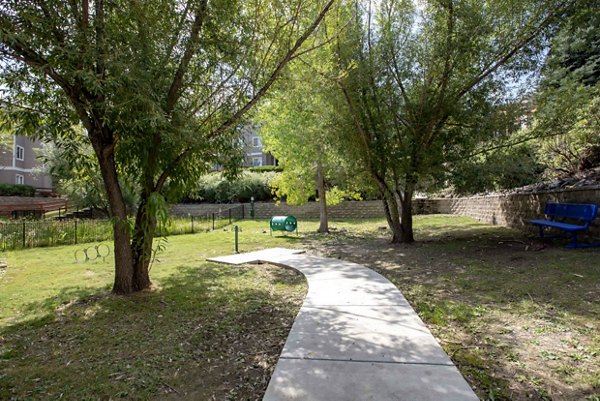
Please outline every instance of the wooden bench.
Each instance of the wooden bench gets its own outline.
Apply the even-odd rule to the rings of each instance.
[[[548,227],[558,229],[567,233],[571,237],[571,242],[564,247],[569,248],[578,248],[585,247],[600,246],[600,244],[580,244],[577,240],[577,233],[583,231],[588,230],[591,222],[597,217],[598,207],[596,204],[549,203],[548,203],[545,206],[544,214],[549,218],[545,219],[529,220],[528,223],[539,226],[539,238],[555,238],[558,236],[552,236],[544,235],[544,228]],[[556,221],[555,218],[567,219],[571,221],[576,220],[584,224],[575,224],[570,222]]]

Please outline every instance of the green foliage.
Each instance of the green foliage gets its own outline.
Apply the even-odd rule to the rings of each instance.
[[[540,104],[532,130],[540,136],[540,158],[548,167],[548,176],[557,176],[570,175],[583,170],[600,166],[600,138],[598,134],[600,130],[600,86],[588,87],[574,82],[568,79],[563,79],[559,88],[545,91],[540,94],[539,99]]]
[[[549,175],[569,175],[581,170],[600,166],[600,90],[600,23],[600,12],[590,12],[596,3],[586,0],[578,2],[576,9],[559,30],[551,44],[551,50],[544,71],[544,77],[536,100],[537,104],[532,132],[540,138],[540,159],[547,163]]]
[[[455,194],[466,195],[490,191],[498,191],[511,189],[534,183],[540,180],[545,168],[537,159],[536,152],[532,144],[523,144],[515,146],[502,148],[485,155],[480,155],[454,163],[447,177],[452,184]]]
[[[246,170],[252,172],[282,172],[283,170],[283,166],[279,165],[277,166],[256,166],[247,168]]]
[[[187,200],[214,203],[250,202],[251,196],[256,201],[268,201],[272,199],[272,187],[282,173],[268,172],[261,172],[263,173],[244,171],[237,177],[233,179],[229,179],[222,173],[213,173],[205,175],[199,179],[195,189],[191,190]]]
[[[43,161],[47,173],[51,175],[54,187],[57,192],[68,199],[74,207],[81,209],[91,208],[103,210],[109,215],[110,209],[101,175],[92,147],[84,142],[82,129],[74,129],[73,138],[66,140],[59,140],[45,144],[41,150],[39,158]],[[131,177],[123,176],[120,181],[126,207],[129,215],[135,212],[139,198],[139,189]]]
[[[315,184],[315,173],[309,174],[299,174],[297,170],[288,169],[284,169],[284,171],[275,177],[272,183],[272,191],[276,198],[277,199],[285,199],[288,204],[293,205],[302,205],[308,202],[310,198],[315,196],[316,191]]]
[[[309,39],[333,4],[334,0],[277,0],[219,1],[193,0],[183,3],[177,0],[134,2],[127,0],[41,3],[33,0],[6,0],[0,8],[0,85],[5,108],[15,132],[81,146],[80,126],[86,130],[85,143],[91,144],[115,224],[115,247],[118,254],[116,271],[115,292],[128,293],[151,285],[147,272],[148,248],[157,216],[139,212],[135,217],[146,221],[135,222],[134,238],[119,222],[128,219],[122,185],[132,184],[138,199],[138,209],[145,207],[152,195],[165,197],[182,193],[213,165],[218,164],[235,170],[240,162],[239,130],[247,113],[267,92],[287,63],[297,54],[313,47],[314,41]]]
[[[355,162],[346,158],[338,146],[337,137],[341,135],[336,120],[338,111],[332,98],[341,96],[337,88],[332,88],[326,76],[333,72],[334,65],[329,60],[333,51],[333,42],[327,43],[328,38],[327,33],[342,31],[347,21],[336,15],[326,19],[327,29],[319,39],[325,44],[318,49],[302,57],[301,61],[291,64],[285,75],[285,79],[280,80],[257,113],[265,149],[276,157],[283,168],[282,174],[276,177],[274,184],[274,193],[278,199],[286,199],[288,204],[300,205],[305,203],[319,191],[323,191],[327,205],[335,205],[345,198],[354,198],[356,193],[352,189],[362,175]],[[311,65],[318,65],[320,70],[316,74]]]
[[[543,36],[551,22],[555,22],[565,11],[565,3],[561,1],[465,1],[419,2],[396,0],[388,0],[380,2],[355,2],[345,11],[352,14],[353,22],[340,38],[334,58],[340,72],[331,78],[344,95],[336,110],[341,110],[339,124],[343,126],[344,148],[349,151],[348,158],[359,161],[368,171],[386,201],[394,242],[413,242],[411,200],[415,191],[444,174],[449,162],[455,160],[457,155],[467,156],[477,149],[477,145],[493,138],[498,131],[496,124],[497,111],[513,100],[514,95],[506,90],[519,78],[535,69],[543,52]]]
[[[521,127],[531,102],[523,102],[509,103],[489,109],[486,118],[489,122],[479,134],[464,139],[464,145],[448,153],[444,171],[436,176],[435,180],[428,189],[446,188],[450,187],[456,194],[465,195],[490,191],[502,191],[534,183],[540,181],[545,169],[545,161],[538,159],[538,144],[533,142],[530,130]],[[462,150],[471,150],[466,155]]]
[[[35,188],[31,186],[27,185],[9,184],[0,183],[0,196],[16,196],[33,197],[35,194]]]
[[[1,99],[0,100],[0,147],[11,148],[13,145],[13,138],[14,130],[13,130],[10,117],[7,114],[4,109]]]

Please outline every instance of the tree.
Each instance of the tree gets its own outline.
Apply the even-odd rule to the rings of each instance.
[[[540,158],[548,165],[550,175],[570,175],[582,170],[600,166],[600,138],[598,134],[600,126],[600,9],[596,1],[584,0],[578,2],[577,6],[558,31],[551,44],[548,58],[543,70],[543,78],[536,99],[536,110],[531,131],[540,138]]]
[[[0,75],[10,103],[22,106],[13,109],[12,117],[29,133],[52,138],[72,137],[73,125],[82,124],[95,153],[109,204],[114,229],[115,276],[113,292],[125,294],[151,286],[148,270],[157,220],[165,206],[165,194],[182,189],[217,161],[227,164],[226,155],[234,155],[235,129],[245,115],[267,92],[287,63],[312,45],[308,41],[335,1],[282,0],[226,0],[215,2],[204,0],[158,0],[143,2],[126,0],[49,2],[45,0],[6,0],[0,7]],[[139,202],[132,228],[129,223],[119,178],[124,175],[135,177],[139,187]],[[227,159],[233,164],[238,161],[233,156]],[[34,109],[33,117],[25,109]]]
[[[444,168],[447,160],[458,154],[469,154],[474,141],[468,140],[487,125],[486,117],[506,100],[507,84],[514,83],[522,71],[529,71],[539,64],[544,32],[572,5],[573,1],[485,1],[451,0],[416,2],[405,0],[384,0],[380,2],[352,2],[354,9],[353,23],[338,43],[336,62],[344,73],[335,80],[344,96],[344,107],[348,116],[346,148],[352,151],[352,157],[361,160],[377,185],[383,198],[386,217],[393,234],[392,242],[414,242],[412,222],[412,199],[414,193],[424,181]]]
[[[337,178],[338,183],[346,164],[334,144],[335,130],[332,117],[335,112],[332,103],[328,101],[328,96],[335,95],[322,81],[322,77],[316,76],[302,64],[296,62],[287,72],[286,79],[279,82],[262,107],[259,117],[261,135],[265,144],[265,149],[276,157],[284,169],[274,183],[277,197],[286,197],[289,204],[298,205],[306,203],[316,192],[319,204],[320,218],[319,233],[329,233],[327,206],[340,203],[346,193],[337,186],[330,186],[331,178]],[[319,59],[317,52],[313,52],[310,59]]]

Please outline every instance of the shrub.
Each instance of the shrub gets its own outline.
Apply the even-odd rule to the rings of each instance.
[[[0,196],[18,196],[33,197],[35,194],[35,188],[31,186],[27,185],[13,184],[0,184]]]
[[[196,202],[220,203],[249,202],[251,197],[254,197],[255,201],[267,201],[272,199],[271,183],[277,173],[273,172],[264,172],[260,173],[256,172],[244,171],[236,180],[227,180],[222,173],[213,173],[203,176],[199,181],[195,189],[187,196],[187,201]]]
[[[283,171],[283,166],[253,166],[255,167],[250,167],[246,169],[247,171],[254,172],[279,172]]]

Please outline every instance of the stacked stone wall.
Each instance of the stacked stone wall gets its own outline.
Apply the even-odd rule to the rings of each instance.
[[[304,205],[298,206],[292,206],[285,203],[257,202],[254,205],[254,217],[257,219],[269,219],[273,216],[278,215],[293,215],[298,218],[311,219],[319,219],[319,206],[317,202],[310,202]],[[383,207],[381,201],[347,201],[328,208],[329,217],[333,219],[353,219],[380,218],[384,217]],[[180,204],[171,206],[171,214],[177,216],[189,216],[187,215],[199,216],[221,212],[225,210],[243,205],[245,217],[249,219],[251,211],[251,203],[238,204]]]
[[[527,224],[528,219],[543,218],[545,204],[549,202],[572,203],[591,203],[600,204],[600,187],[596,188],[576,189],[531,193],[469,197],[438,200],[438,212],[468,216],[489,224],[496,224],[519,228],[534,228]],[[592,223],[590,231],[595,235],[600,235],[600,218]]]
[[[593,203],[600,204],[600,186],[595,188],[561,190],[532,193],[480,196],[457,198],[415,199],[413,203],[414,214],[451,214],[468,216],[485,223],[502,225],[518,228],[532,228],[525,223],[530,219],[542,218],[545,204],[549,202],[576,203]],[[258,202],[254,204],[255,218],[260,219],[267,219],[276,215],[293,215],[300,219],[319,219],[319,210],[318,203],[313,202],[300,206],[292,206],[282,203]],[[329,208],[329,218],[334,219],[351,219],[380,218],[384,217],[382,201],[347,201]],[[174,206],[171,210],[172,214],[181,216],[194,215],[204,215],[225,210],[242,204],[183,204]],[[594,235],[600,235],[600,218],[592,224],[591,230]],[[250,216],[251,204],[245,203],[244,208],[246,219]]]

